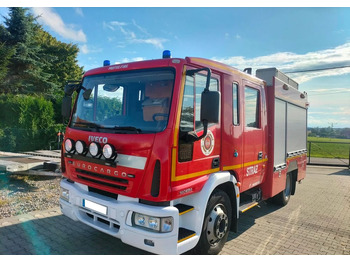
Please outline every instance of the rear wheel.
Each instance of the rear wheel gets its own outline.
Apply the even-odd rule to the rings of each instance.
[[[287,205],[290,199],[291,194],[292,190],[292,177],[290,173],[287,173],[286,178],[286,185],[284,190],[274,197],[274,202],[282,206],[283,206]]]
[[[223,247],[227,239],[229,231],[232,218],[232,211],[230,199],[226,193],[220,190],[214,191],[209,200],[207,206],[203,225],[200,239],[197,245],[194,249],[194,253],[199,254],[218,254]]]

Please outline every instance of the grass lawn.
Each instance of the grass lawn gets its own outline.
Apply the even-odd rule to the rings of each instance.
[[[338,139],[330,138],[312,137],[308,137],[308,148],[309,154],[311,150],[311,157],[334,158],[338,158],[349,159],[350,141],[350,139]],[[309,142],[311,142],[311,149],[310,151],[310,146]]]

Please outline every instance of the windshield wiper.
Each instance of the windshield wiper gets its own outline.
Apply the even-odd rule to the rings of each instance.
[[[102,127],[102,126],[95,123],[90,122],[86,123],[73,122],[73,124],[76,126],[74,127],[87,128],[91,129],[96,128],[98,130],[104,127]]]
[[[115,126],[113,129],[117,131],[127,131],[136,132],[138,134],[142,132],[142,130],[138,128],[131,126]]]

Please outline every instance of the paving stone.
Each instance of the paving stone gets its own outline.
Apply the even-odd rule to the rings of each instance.
[[[350,255],[350,173],[348,169],[308,166],[306,178],[301,185],[297,184],[296,194],[291,199],[287,206],[281,208],[266,201],[240,216],[238,234],[230,232],[228,240],[220,254],[227,255]],[[61,214],[59,207],[48,210],[28,213],[13,217],[0,219],[0,254],[17,254],[24,255],[31,254],[35,255],[44,254],[65,255],[70,254],[75,255],[102,254],[115,255],[128,254],[135,255],[148,253],[124,244],[120,240],[100,232],[81,223],[73,221]]]

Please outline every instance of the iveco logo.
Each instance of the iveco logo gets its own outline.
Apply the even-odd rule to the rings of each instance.
[[[108,138],[106,137],[93,136],[89,136],[88,139],[89,142],[104,143],[105,145],[108,141]]]

